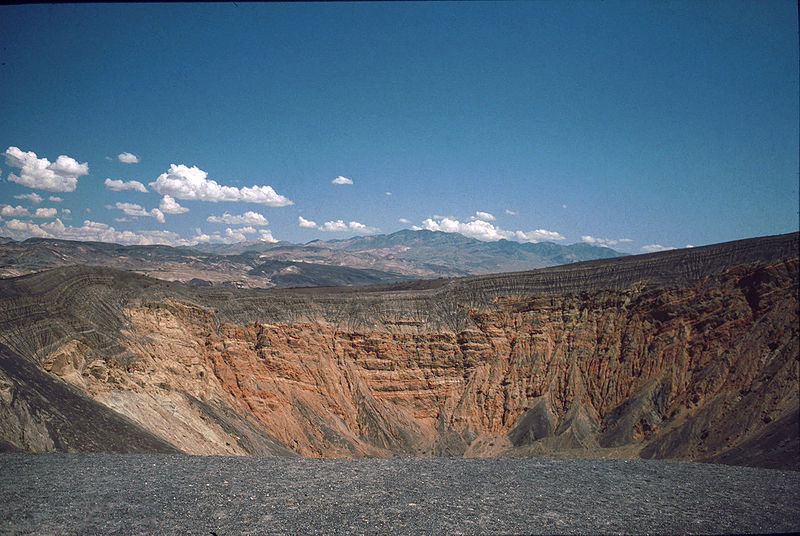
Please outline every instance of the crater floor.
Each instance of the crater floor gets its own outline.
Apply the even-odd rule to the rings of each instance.
[[[800,531],[800,472],[695,463],[640,460],[518,458],[470,459],[452,458],[327,459],[206,457],[148,454],[0,454],[0,534],[57,534],[121,533],[128,534],[450,534],[521,533],[528,534],[645,533],[671,534],[767,533]]]

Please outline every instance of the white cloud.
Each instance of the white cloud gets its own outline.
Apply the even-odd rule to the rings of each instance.
[[[160,194],[171,196],[178,199],[195,200],[210,202],[229,201],[237,201],[262,204],[275,207],[280,207],[294,204],[291,200],[281,195],[277,194],[271,186],[256,186],[241,188],[220,185],[216,181],[207,179],[207,173],[195,166],[189,167],[182,164],[178,165],[171,164],[169,170],[161,175],[153,182],[148,185]]]
[[[148,211],[138,204],[118,202],[113,206],[106,206],[107,209],[115,209],[120,210],[128,216],[141,217],[152,217],[161,223],[165,223],[165,217],[161,210],[157,208],[152,209]]]
[[[49,201],[54,202],[63,202],[63,198],[56,196],[49,196]]]
[[[260,240],[272,243],[277,242],[272,235],[270,230],[263,229],[257,231],[251,227],[244,227],[240,228],[226,228],[224,233],[216,232],[208,234],[203,232],[200,228],[195,229],[195,236],[189,241],[193,244],[202,243],[218,243],[231,244],[246,241],[247,239],[246,235],[258,232]]]
[[[321,226],[320,230],[325,231],[330,231],[335,232],[349,230],[355,232],[366,234],[377,232],[379,229],[367,226],[359,222],[351,221],[345,225],[342,220],[338,220],[334,221],[330,221],[326,222]]]
[[[502,239],[514,240],[526,242],[536,242],[544,240],[561,240],[565,239],[560,233],[541,229],[526,232],[522,231],[510,231],[502,229],[487,221],[477,219],[467,222],[462,222],[453,218],[443,218],[428,218],[422,222],[422,228],[434,231],[439,231],[455,233],[485,241],[494,241]]]
[[[641,250],[647,252],[657,252],[671,250],[675,249],[674,247],[664,246],[657,244],[650,244],[641,247]]]
[[[405,218],[399,218],[398,222],[405,224],[409,224],[411,223],[410,220],[409,220]]]
[[[359,222],[354,221],[350,221],[352,222],[349,222],[348,226],[351,230],[364,233],[368,233],[372,231],[365,225]]]
[[[443,218],[437,221],[430,218],[422,222],[423,228],[434,231],[440,231],[452,233],[456,233],[486,241],[494,241],[510,237],[491,223],[481,220],[475,220],[468,222],[460,222],[459,220],[448,218]]]
[[[252,211],[248,211],[240,215],[232,215],[226,212],[221,216],[209,216],[206,221],[213,223],[224,223],[230,225],[244,225],[265,226],[269,224],[268,220],[261,214]]]
[[[28,209],[19,205],[13,208],[11,205],[6,205],[0,210],[0,214],[4,217],[14,217],[12,218],[21,217],[31,217]]]
[[[14,220],[5,223],[4,233],[9,235],[19,240],[34,236],[49,238],[58,238],[72,240],[109,242],[134,245],[144,245],[163,244],[176,246],[181,245],[193,245],[190,241],[183,239],[175,232],[163,230],[133,232],[129,231],[119,231],[107,224],[86,220],[81,227],[65,226],[61,220],[57,219],[49,223],[36,224]]]
[[[189,212],[189,209],[182,206],[178,203],[169,195],[164,195],[161,200],[159,205],[159,209],[166,214],[180,214],[184,213]]]
[[[124,152],[118,155],[118,160],[121,162],[131,164],[135,163],[139,163],[140,161],[139,157],[131,153],[127,152]]]
[[[28,194],[22,194],[13,196],[16,199],[26,199],[30,201],[34,204],[38,204],[42,202],[43,198],[35,193],[30,193]]]
[[[28,222],[24,222],[16,219],[13,219],[5,223],[5,229],[3,233],[8,235],[18,240],[33,237],[54,238],[54,236],[40,227],[39,225]]]
[[[590,235],[581,235],[581,240],[586,243],[592,244],[596,244],[602,246],[613,246],[625,242],[630,242],[633,240],[625,238],[619,239],[614,239],[594,237]]]
[[[527,232],[519,231],[515,231],[512,235],[519,240],[525,242],[554,241],[558,241],[565,240],[565,237],[559,233],[554,231],[550,231],[543,229],[539,229]]]
[[[506,209],[505,212],[505,214],[513,216],[519,215],[517,211],[513,211],[509,209]]]
[[[354,182],[350,179],[342,176],[338,176],[330,182],[334,183],[332,184],[341,185],[352,185],[353,183]]]
[[[495,217],[490,213],[482,211],[476,211],[474,218],[485,221],[495,221]]]
[[[387,192],[386,190],[385,195],[390,196],[392,195],[392,192],[388,191]]]
[[[143,183],[134,180],[126,182],[122,180],[113,180],[109,178],[105,178],[104,184],[106,188],[115,191],[134,190],[143,193],[149,192]]]
[[[299,226],[306,228],[313,228],[325,232],[338,232],[351,231],[366,234],[373,233],[380,230],[377,228],[371,227],[356,221],[351,221],[347,223],[340,219],[333,221],[326,221],[321,225],[317,225],[314,221],[305,219],[301,216],[298,216]]]
[[[65,208],[61,210],[62,218],[67,219],[71,218],[71,210]]]
[[[226,240],[230,243],[235,243],[242,242],[246,241],[246,235],[239,230],[235,230],[230,228],[226,228],[225,232],[226,236]]]
[[[20,175],[9,174],[8,180],[32,188],[58,192],[71,192],[76,189],[78,177],[89,174],[88,163],[80,164],[75,160],[65,155],[60,155],[53,164],[47,158],[38,158],[33,151],[23,152],[19,148],[11,146],[5,152],[7,165],[21,169]]]
[[[271,243],[274,243],[279,242],[273,236],[271,231],[266,229],[261,229],[263,230],[259,230],[259,238],[262,242],[263,241]]]
[[[317,228],[317,226],[316,222],[309,220],[306,219],[301,216],[298,216],[299,224],[300,227],[307,228]]]
[[[348,228],[347,224],[341,219],[334,221],[328,221],[323,224],[318,228],[321,230],[327,232],[333,232],[346,231]]]
[[[57,209],[53,208],[38,208],[33,215],[34,218],[51,219],[57,217]]]

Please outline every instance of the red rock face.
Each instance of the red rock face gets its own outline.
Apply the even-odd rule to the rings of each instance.
[[[763,431],[770,424],[798,411],[797,259],[751,270],[741,267],[688,287],[602,291],[576,295],[502,299],[488,309],[470,312],[474,325],[461,332],[415,330],[395,331],[384,330],[335,331],[324,323],[216,325],[212,313],[182,305],[131,309],[132,336],[161,341],[147,348],[148,355],[174,363],[170,346],[177,336],[195,341],[194,359],[219,388],[212,397],[196,389],[195,395],[229,405],[257,420],[269,434],[302,456],[342,456],[449,453],[482,455],[551,453],[578,450],[585,454],[620,455],[641,450],[648,456],[700,459],[718,455]]]

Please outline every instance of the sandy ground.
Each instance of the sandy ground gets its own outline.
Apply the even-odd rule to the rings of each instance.
[[[179,455],[0,454],[0,534],[8,534],[282,534],[647,534],[707,534],[800,532],[800,473],[795,472],[691,463],[636,460],[407,458],[344,460],[269,458],[196,457]]]

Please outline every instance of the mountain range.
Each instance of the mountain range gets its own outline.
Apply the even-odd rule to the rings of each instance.
[[[428,278],[453,277],[524,270],[624,255],[611,249],[582,243],[565,246],[549,243],[522,243],[510,241],[484,242],[453,233],[423,230],[417,231],[404,230],[392,234],[357,237],[346,240],[314,241],[303,245],[284,242],[273,243],[258,241],[233,244],[200,244],[191,248],[163,246],[128,246],[97,242],[83,242],[38,238],[32,238],[19,242],[8,239],[0,240],[0,277],[18,276],[46,269],[77,264],[124,269],[164,280],[187,282],[199,285],[223,285],[244,288],[259,288],[311,286],[368,285]]]

